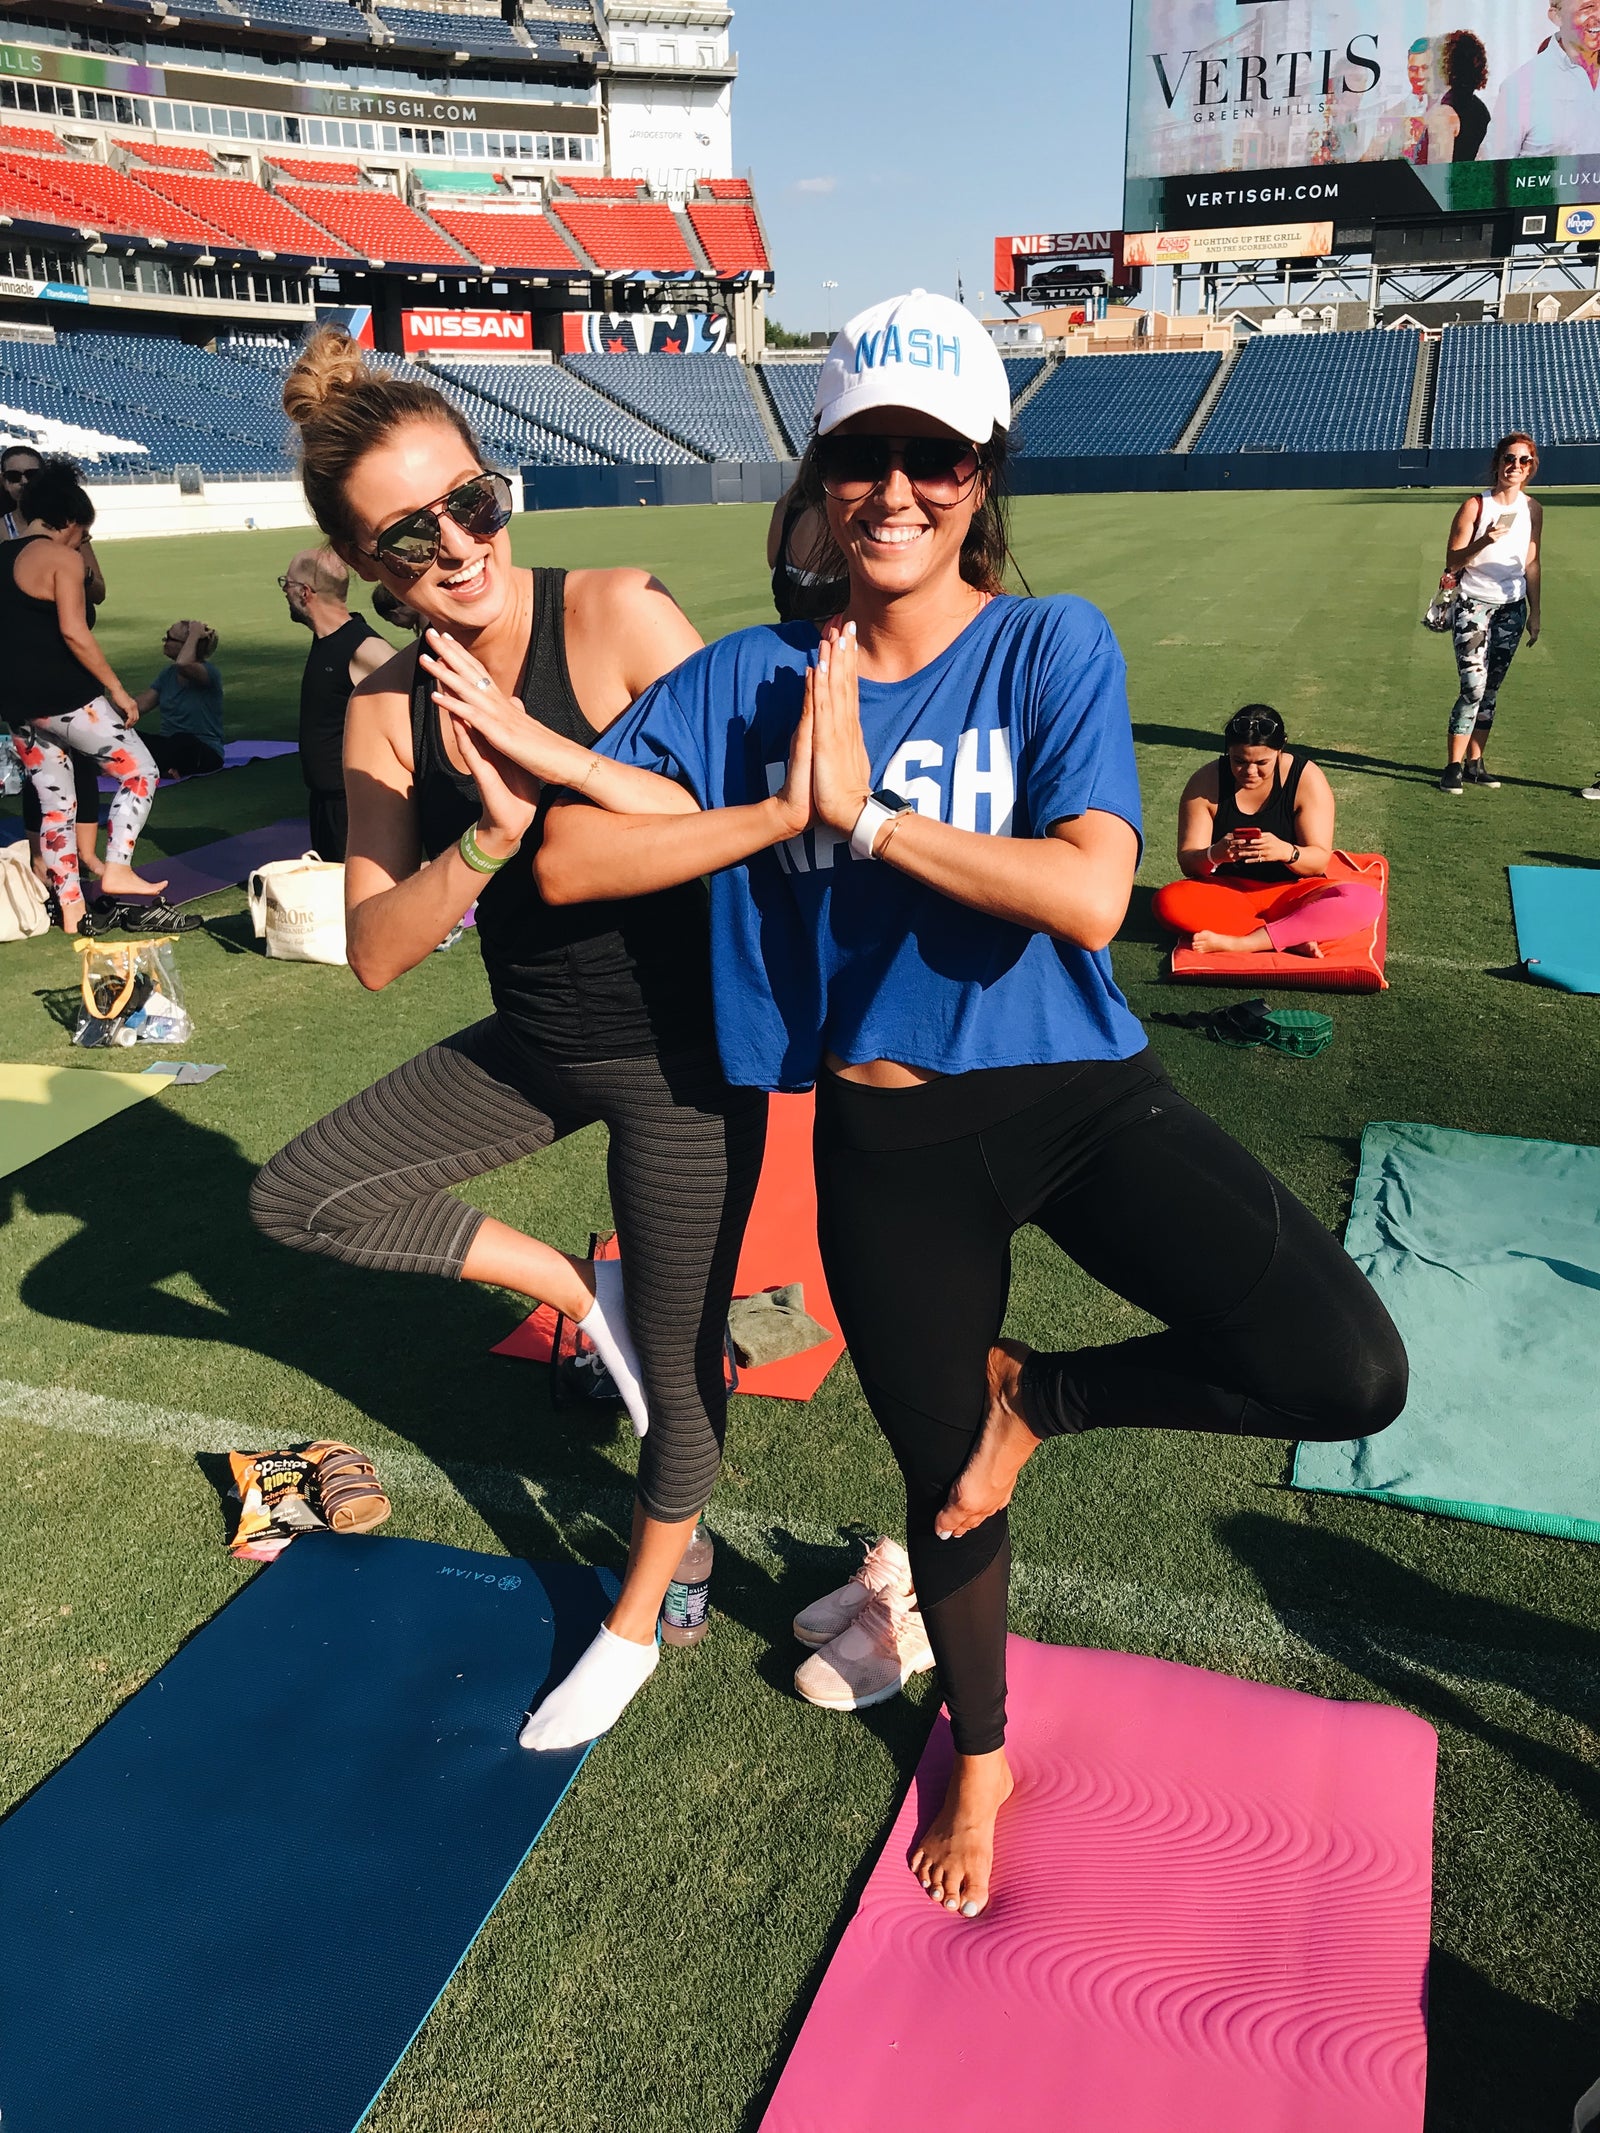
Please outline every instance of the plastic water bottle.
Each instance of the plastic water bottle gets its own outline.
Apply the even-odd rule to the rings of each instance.
[[[709,1623],[709,1588],[714,1558],[714,1546],[702,1523],[697,1523],[669,1584],[661,1612],[660,1627],[663,1643],[684,1646],[697,1644],[705,1636]]]

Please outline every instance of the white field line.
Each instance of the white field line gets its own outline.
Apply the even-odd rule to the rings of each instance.
[[[1506,967],[1494,963],[1490,956],[1477,961],[1464,961],[1389,950],[1387,961],[1465,974],[1484,975],[1488,969]]]
[[[1600,1685],[1595,1669],[1571,1658],[1478,1646],[1340,1612],[1272,1609],[1269,1605],[1117,1578],[1087,1576],[1068,1567],[1018,1561],[1013,1566],[1013,1596],[1029,1613],[1044,1615],[1077,1637],[1102,1636],[1115,1647],[1132,1637],[1203,1664],[1231,1663],[1269,1674],[1331,1658],[1363,1671],[1397,1663],[1462,1697],[1511,1696],[1548,1728],[1552,1712],[1592,1708]],[[634,1503],[631,1489],[582,1490],[572,1483],[546,1485],[503,1466],[470,1462],[437,1463],[415,1451],[388,1445],[377,1455],[382,1477],[392,1488],[465,1501],[481,1513],[539,1514],[565,1534],[588,1525],[624,1541]],[[0,1378],[0,1420],[195,1454],[250,1448],[262,1432],[221,1418],[63,1388],[41,1388]],[[773,1575],[786,1567],[788,1543],[835,1549],[844,1543],[841,1529],[714,1501],[707,1514],[710,1526]]]

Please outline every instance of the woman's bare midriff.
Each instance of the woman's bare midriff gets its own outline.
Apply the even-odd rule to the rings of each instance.
[[[942,1077],[935,1071],[882,1059],[847,1065],[830,1052],[824,1055],[824,1063],[830,1071],[845,1080],[874,1088],[891,1089],[917,1086]]]

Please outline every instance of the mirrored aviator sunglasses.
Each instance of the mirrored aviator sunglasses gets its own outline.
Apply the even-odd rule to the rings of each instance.
[[[872,434],[832,435],[818,439],[815,448],[819,475],[825,493],[837,501],[851,502],[863,499],[887,481],[894,463],[899,462],[911,487],[925,504],[945,508],[962,500],[978,476],[980,464],[977,448],[963,439],[932,437],[899,438]]]
[[[437,559],[441,541],[441,517],[445,517],[474,538],[488,539],[505,527],[513,514],[513,498],[509,482],[499,473],[489,472],[471,479],[434,503],[421,508],[389,526],[376,539],[371,557],[383,566],[410,577],[418,576]]]

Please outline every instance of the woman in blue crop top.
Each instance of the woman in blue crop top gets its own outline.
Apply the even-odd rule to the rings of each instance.
[[[949,300],[915,293],[852,320],[826,364],[799,490],[821,507],[849,580],[848,608],[824,627],[752,628],[692,656],[608,730],[601,750],[687,785],[703,814],[628,818],[571,802],[554,809],[536,866],[548,899],[642,891],[710,872],[718,1040],[729,1081],[763,1088],[817,1086],[816,1166],[825,1268],[864,1393],[905,1475],[911,1574],[958,1749],[948,1794],[911,1861],[933,1899],[971,1917],[988,1901],[995,1819],[1012,1786],[1004,1751],[1009,1499],[1022,1465],[1044,1439],[1115,1426],[1340,1439],[1383,1429],[1405,1400],[1406,1356],[1380,1302],[1333,1238],[1253,1157],[1175,1092],[1117,989],[1106,952],[1127,905],[1139,849],[1138,797],[1121,656],[1104,618],[1079,600],[1007,597],[1001,487],[1009,410],[1002,367],[977,322]],[[1014,1230],[1035,1223],[1092,1275],[1166,1326],[1107,1346],[1047,1355],[1002,1338]],[[849,1707],[892,1694],[920,1654],[903,1609],[884,1606],[825,1649],[813,1700]]]

